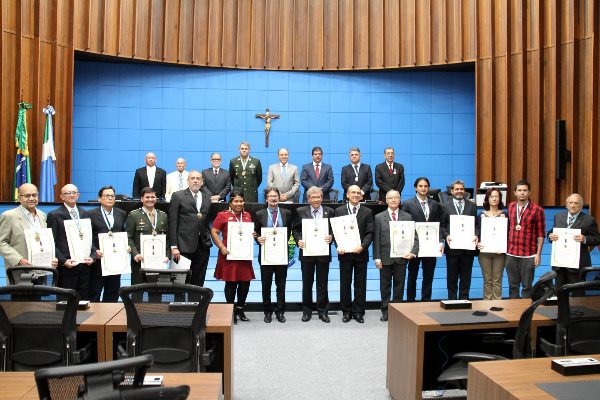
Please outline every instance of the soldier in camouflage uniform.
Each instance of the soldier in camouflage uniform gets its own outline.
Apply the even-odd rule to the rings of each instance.
[[[229,165],[229,170],[232,187],[232,192],[237,191],[243,193],[246,203],[251,202],[258,202],[258,188],[262,181],[262,168],[260,160],[249,157],[250,147],[249,142],[241,142],[239,148],[240,156],[232,159]]]

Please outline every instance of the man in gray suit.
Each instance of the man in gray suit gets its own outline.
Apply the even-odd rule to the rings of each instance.
[[[399,209],[400,203],[400,193],[395,190],[391,190],[386,193],[386,201],[388,209],[376,215],[374,219],[374,229],[373,256],[376,266],[380,271],[380,289],[382,301],[381,309],[382,313],[380,320],[384,322],[388,320],[388,305],[390,301],[390,294],[393,280],[393,290],[391,298],[392,303],[402,302],[407,263],[418,255],[418,241],[416,237],[412,248],[410,252],[398,258],[391,258],[390,253],[391,246],[390,239],[390,221],[412,221],[413,219],[411,215]]]
[[[286,201],[293,202],[299,187],[299,181],[298,170],[296,166],[288,163],[288,150],[282,147],[278,152],[278,157],[281,163],[270,165],[268,169],[267,187],[276,187],[280,193],[280,197],[279,201],[284,202]]]
[[[229,172],[221,167],[222,160],[220,154],[215,152],[211,154],[211,168],[208,168],[202,171],[202,175],[204,186],[211,194],[210,198],[212,203],[225,201],[231,189],[231,184]]]

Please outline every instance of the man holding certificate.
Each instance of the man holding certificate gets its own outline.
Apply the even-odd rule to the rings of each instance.
[[[376,215],[374,221],[373,256],[376,266],[380,271],[380,289],[382,301],[382,315],[380,319],[383,323],[388,320],[388,305],[392,291],[391,302],[397,303],[403,301],[404,284],[406,273],[406,268],[408,261],[416,257],[418,253],[418,242],[415,238],[414,222],[411,215],[399,209],[400,203],[400,193],[395,190],[391,190],[386,193],[386,201],[388,209]],[[393,278],[393,291],[391,290]]]
[[[254,231],[257,235],[256,240],[259,244],[259,261],[261,272],[262,294],[264,315],[264,322],[268,323],[272,322],[272,315],[275,311],[276,319],[281,323],[285,323],[285,291],[288,262],[288,241],[291,231],[291,210],[278,208],[280,193],[276,187],[270,187],[265,190],[265,198],[267,202],[267,208],[257,211],[254,223]],[[271,291],[273,276],[275,276],[277,302],[274,308],[271,302]]]
[[[336,234],[336,244],[340,268],[340,297],[343,314],[342,322],[347,323],[353,318],[360,323],[364,323],[366,297],[367,265],[369,257],[368,248],[372,241],[373,235],[373,219],[371,210],[366,207],[361,207],[362,194],[359,186],[353,185],[348,188],[347,195],[348,203],[335,209],[335,217],[354,216],[351,223],[343,226],[349,237],[353,237],[352,231],[358,230],[360,241],[355,248],[349,250],[344,248],[344,244]],[[354,273],[354,299],[352,302],[352,277]]]
[[[579,229],[581,234],[572,235],[572,240],[579,243],[580,248],[579,261],[575,268],[557,267],[553,262],[552,267],[557,273],[556,285],[557,289],[561,286],[568,283],[574,283],[580,281],[580,269],[591,265],[590,249],[600,244],[600,235],[595,218],[593,216],[586,214],[582,211],[584,203],[583,197],[575,192],[566,199],[566,211],[555,214],[553,228]],[[555,242],[559,240],[559,235],[550,230],[547,235],[549,242]]]

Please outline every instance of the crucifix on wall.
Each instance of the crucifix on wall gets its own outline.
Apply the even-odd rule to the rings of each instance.
[[[271,120],[274,119],[279,119],[281,115],[277,114],[271,114],[269,108],[266,108],[266,109],[264,114],[256,114],[255,117],[258,118],[264,119],[265,123],[264,132],[265,130],[265,147],[269,147],[269,136],[271,125]]]

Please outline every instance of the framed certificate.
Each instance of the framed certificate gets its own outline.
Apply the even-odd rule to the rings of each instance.
[[[336,217],[330,219],[331,224],[336,243],[337,248],[346,252],[351,252],[361,245],[360,235],[356,218],[357,215],[352,214],[348,215]]]
[[[439,241],[439,222],[415,222],[415,229],[419,242],[419,252],[418,257],[440,257],[442,254],[440,250],[441,244]]]
[[[580,254],[580,243],[575,241],[573,237],[581,234],[581,229],[553,228],[553,233],[558,235],[558,240],[552,241],[551,262],[551,266],[555,267],[574,268],[579,268]]]
[[[55,245],[51,228],[45,228],[37,231],[33,229],[25,229],[24,232],[27,246],[28,254],[27,258],[33,266],[48,267],[52,267],[52,262],[55,257]]]
[[[253,238],[254,226],[253,222],[244,222],[228,221],[227,249],[229,253],[227,256],[227,260],[253,260],[254,254],[254,242]]]
[[[101,259],[102,276],[125,274],[131,273],[131,267],[129,259],[129,255],[127,251],[128,247],[128,237],[126,232],[120,232],[116,233],[103,233],[98,235],[100,251],[104,254]]]
[[[165,261],[166,256],[165,252],[166,246],[166,235],[162,234],[157,235],[140,235],[140,254],[144,257],[140,268],[157,269],[167,269],[167,264]]]
[[[497,218],[481,217],[481,234],[480,243],[481,247],[480,251],[483,253],[494,253],[498,254],[507,252],[507,242],[508,222],[508,218],[498,217]]]
[[[413,221],[389,221],[390,237],[390,258],[399,258],[411,252],[414,244],[415,222]]]
[[[302,219],[302,236],[304,244],[303,255],[306,256],[328,256],[330,253],[330,244],[325,242],[326,236],[329,236],[329,219],[325,218],[316,219],[315,217],[310,219]]]
[[[74,220],[75,219],[64,220],[64,225],[71,259],[81,263],[85,258],[90,258],[92,243],[92,234],[91,221],[88,217],[84,219]]]
[[[265,242],[261,247],[261,265],[285,265],[287,268],[288,260],[288,247],[287,228],[283,227],[272,228],[266,228],[262,227],[260,236],[267,238]]]
[[[454,249],[475,250],[476,248],[476,244],[473,240],[475,236],[475,217],[467,215],[450,215],[450,234],[451,240],[449,244],[450,248]]]

